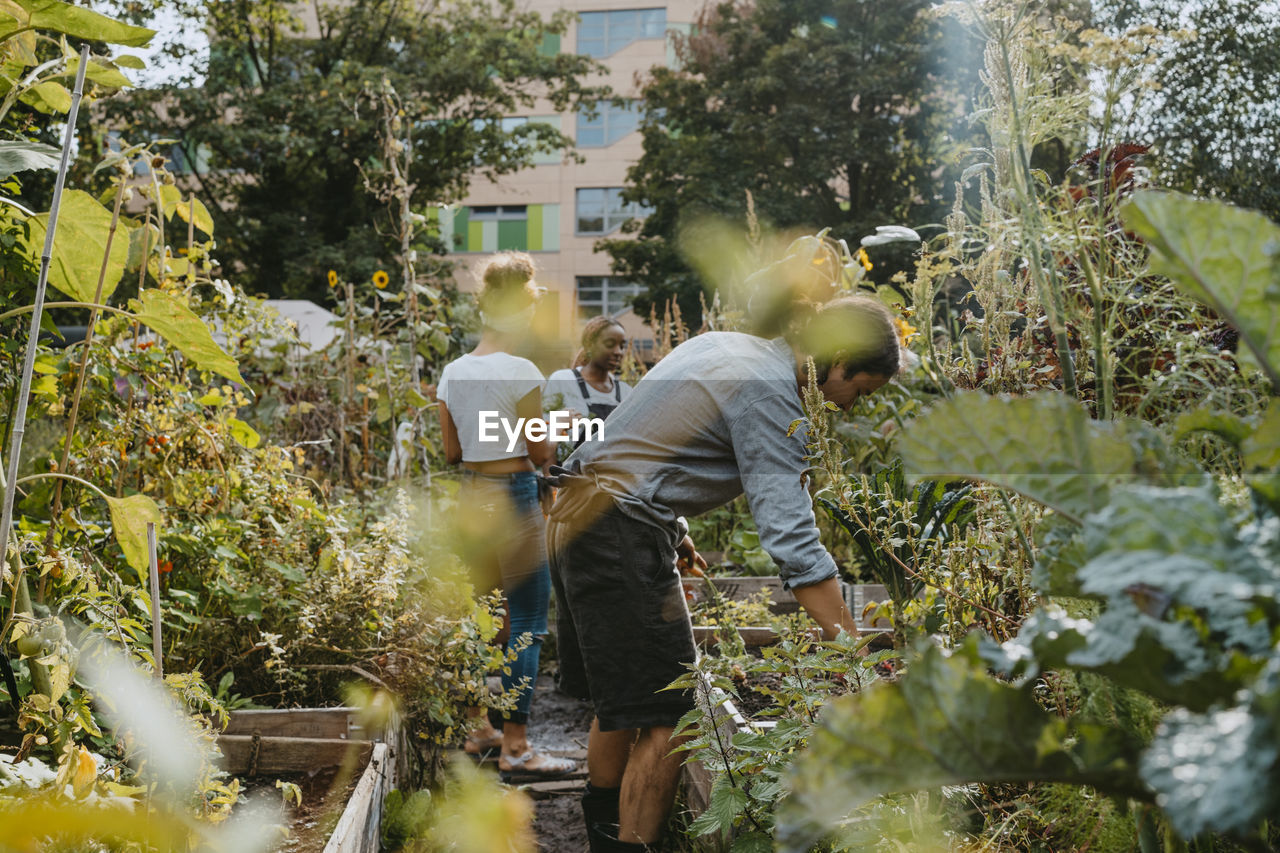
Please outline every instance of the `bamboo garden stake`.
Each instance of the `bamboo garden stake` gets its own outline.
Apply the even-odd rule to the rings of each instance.
[[[0,511],[0,578],[3,578],[8,561],[8,541],[10,533],[28,400],[31,388],[34,365],[61,199],[69,164],[70,152],[89,59],[89,46],[85,44],[81,52],[47,226],[28,339],[16,404],[9,448],[8,473],[4,483],[3,505]]]
[[[160,595],[156,527],[154,522],[147,522],[147,531],[151,604],[152,628],[152,643],[156,677],[162,680],[163,676],[161,630],[159,599]]]

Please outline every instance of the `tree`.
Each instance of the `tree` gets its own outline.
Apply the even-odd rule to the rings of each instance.
[[[399,125],[412,139],[414,155],[410,180],[414,210],[460,199],[474,175],[497,176],[527,166],[535,153],[562,148],[570,141],[548,122],[505,128],[501,119],[544,98],[557,112],[592,103],[601,90],[584,85],[581,78],[595,68],[590,59],[547,49],[567,27],[568,14],[558,12],[549,19],[517,9],[515,0],[442,0],[436,3],[395,0],[306,4],[224,0],[201,6],[212,44],[206,66],[194,70],[189,80],[145,92],[114,105],[112,120],[124,137],[175,138],[194,191],[212,212],[219,235],[218,255],[248,289],[279,295],[319,297],[325,291],[327,270],[336,268],[344,278],[363,279],[379,268],[394,270],[393,257],[399,251],[391,212],[363,188],[362,172],[382,168],[383,91],[394,89],[404,107]],[[443,251],[444,246],[423,244],[417,248]]]
[[[1153,144],[1153,159],[1159,185],[1203,195],[1218,196],[1242,206],[1258,209],[1272,219],[1280,218],[1280,76],[1280,2],[1245,3],[1240,0],[1200,0],[1194,3],[1154,0],[1099,0],[1094,9],[1100,26],[1118,32],[1145,24],[1165,31],[1188,30],[1191,37],[1174,41],[1159,57],[1153,76],[1159,87],[1131,133],[1136,140]]]
[[[679,251],[681,230],[707,215],[743,222],[750,190],[761,224],[779,229],[831,227],[833,237],[856,240],[879,225],[939,221],[950,185],[939,168],[956,142],[960,117],[969,104],[977,62],[960,62],[944,75],[943,24],[925,13],[926,0],[887,3],[870,0],[763,0],[752,4],[725,2],[705,12],[694,34],[678,41],[679,69],[656,68],[644,86],[643,155],[630,171],[627,199],[652,209],[646,219],[623,226],[627,237],[603,240],[616,273],[648,286],[648,294],[636,301],[641,313],[676,296],[686,319],[699,317],[699,296],[705,284]],[[972,49],[957,26],[950,43]]]

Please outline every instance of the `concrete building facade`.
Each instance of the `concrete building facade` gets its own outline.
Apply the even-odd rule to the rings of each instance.
[[[626,305],[639,288],[611,274],[609,256],[594,249],[597,240],[616,233],[626,219],[646,212],[620,201],[628,167],[640,157],[638,83],[654,65],[674,65],[673,33],[688,33],[705,0],[674,0],[664,3],[641,0],[528,0],[527,8],[549,15],[562,7],[579,15],[562,37],[548,39],[543,49],[590,55],[609,67],[605,75],[587,80],[592,84],[605,83],[633,104],[627,108],[603,105],[593,120],[577,114],[556,114],[548,102],[503,120],[510,125],[536,121],[550,123],[574,140],[581,163],[558,153],[540,156],[533,167],[493,181],[478,177],[462,204],[435,212],[435,219],[459,269],[459,285],[468,292],[476,288],[475,269],[489,252],[510,249],[529,251],[538,263],[538,282],[548,290],[539,311],[544,329],[549,326],[567,347],[576,340],[585,319],[603,313],[617,317],[634,337],[649,339],[647,329]]]

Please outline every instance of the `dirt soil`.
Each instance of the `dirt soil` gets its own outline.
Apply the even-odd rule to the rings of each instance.
[[[535,818],[534,827],[540,852],[548,853],[583,853],[590,849],[580,803],[581,790],[576,790],[570,794],[559,794],[535,801]]]
[[[779,673],[753,673],[747,683],[738,686],[739,698],[733,702],[741,714],[749,719],[753,718],[761,711],[774,705],[773,697],[755,690],[757,686],[769,689],[781,687],[783,676]]]
[[[302,804],[296,807],[291,800],[284,815],[289,833],[274,849],[280,853],[320,853],[324,848],[359,777],[357,772],[339,786],[338,767],[319,769],[313,773],[288,774],[279,777],[261,778],[242,783],[242,792],[252,799],[262,798],[274,803],[281,802],[281,793],[275,786],[276,778],[299,785],[302,795]]]

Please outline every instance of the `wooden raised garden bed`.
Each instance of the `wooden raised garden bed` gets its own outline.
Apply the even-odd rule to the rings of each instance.
[[[311,774],[341,768],[337,775],[356,779],[334,828],[322,853],[378,853],[382,810],[386,794],[407,774],[407,753],[403,729],[395,719],[382,731],[368,732],[358,724],[356,708],[312,708],[277,710],[236,711],[218,742],[223,754],[222,767],[231,774],[249,779],[269,779],[296,774]]]
[[[686,583],[686,587],[701,595],[699,588],[707,584],[713,584],[718,594],[729,600],[745,600],[764,590],[769,590],[771,600],[770,611],[778,615],[794,614],[801,611],[800,603],[791,592],[784,588],[780,578],[764,576],[729,576],[725,577],[711,577]],[[891,623],[883,616],[863,617],[867,603],[888,599],[886,587],[878,584],[847,584],[841,583],[842,592],[861,634],[878,634],[891,632]],[[738,631],[746,647],[759,647],[777,642],[779,636],[772,628],[765,626],[739,626]],[[693,625],[694,641],[701,649],[719,644],[716,626]]]

